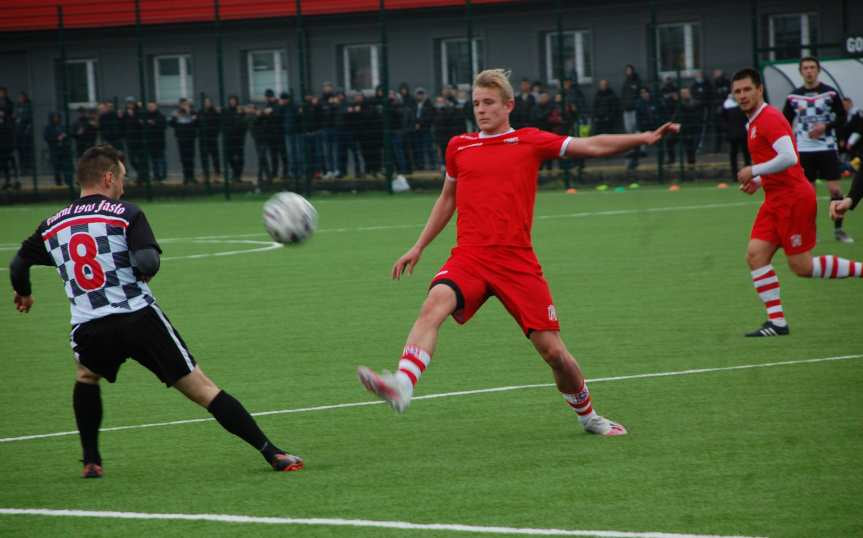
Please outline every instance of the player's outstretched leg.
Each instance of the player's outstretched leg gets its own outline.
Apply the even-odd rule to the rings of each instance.
[[[102,403],[99,382],[100,376],[79,364],[76,375],[76,381],[73,392],[73,407],[82,447],[83,478],[101,478],[103,474],[102,462],[98,447],[98,435],[103,413]]]
[[[558,332],[554,331],[535,331],[530,334],[530,339],[541,356],[552,369],[557,387],[563,396],[568,405],[574,409],[580,421],[586,432],[607,436],[616,436],[628,434],[625,427],[598,414],[593,408],[590,393],[583,375],[575,359],[568,351],[562,341]]]
[[[456,309],[457,301],[454,290],[447,285],[433,285],[410,332],[395,374],[384,370],[380,375],[363,365],[358,368],[357,375],[361,382],[368,390],[387,402],[399,413],[403,413],[409,404],[416,384],[422,374],[429,365],[435,347],[439,329],[444,320]]]
[[[839,241],[845,243],[853,243],[854,239],[843,229],[844,218],[839,218],[834,220],[834,237]],[[831,197],[831,201],[842,200],[844,197],[841,192],[838,181],[829,181],[828,185]]]
[[[266,461],[277,471],[294,471],[302,469],[304,465],[302,458],[287,453],[273,444],[261,430],[254,419],[239,401],[225,391],[218,388],[197,366],[193,371],[176,382],[175,387],[190,399],[208,410],[225,430],[239,437],[260,452]]]

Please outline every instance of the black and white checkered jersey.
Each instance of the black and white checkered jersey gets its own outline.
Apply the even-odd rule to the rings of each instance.
[[[134,312],[156,302],[147,284],[138,278],[135,262],[130,252],[150,247],[162,252],[144,214],[135,204],[112,200],[102,195],[92,195],[78,199],[41,223],[33,235],[24,241],[18,255],[36,265],[55,266],[64,284],[64,288],[71,305],[71,324],[77,324],[113,314]]]
[[[834,88],[820,82],[814,89],[808,89],[804,86],[797,88],[788,95],[783,110],[784,115],[791,125],[794,132],[799,152],[837,151],[837,136],[836,129],[844,124],[846,115],[839,92]],[[813,126],[819,123],[827,124],[827,128],[822,136],[816,139],[810,138],[809,133]]]

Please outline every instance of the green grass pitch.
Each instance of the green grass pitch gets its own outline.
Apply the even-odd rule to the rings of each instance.
[[[415,400],[403,417],[378,404],[258,416],[259,423],[275,442],[307,459],[305,471],[274,474],[250,448],[209,421],[102,432],[100,439],[106,474],[103,480],[81,480],[77,435],[15,440],[9,438],[75,430],[71,405],[74,365],[68,343],[68,305],[54,271],[33,268],[35,308],[28,316],[15,313],[9,288],[0,313],[0,354],[4,375],[0,397],[0,507],[345,519],[524,528],[789,537],[863,537],[863,281],[811,281],[793,277],[781,253],[775,260],[791,337],[747,340],[741,335],[763,322],[764,310],[752,288],[743,254],[758,201],[732,190],[688,186],[674,194],[655,187],[621,193],[539,193],[533,237],[561,319],[563,338],[591,379],[713,368],[705,373],[599,381],[591,386],[596,409],[628,426],[629,436],[609,439],[586,435],[553,386]],[[413,276],[396,283],[389,278],[390,264],[414,242],[434,200],[433,194],[314,197],[321,229],[307,245],[222,256],[210,254],[266,247],[260,216],[262,197],[141,203],[165,252],[152,290],[206,373],[255,413],[372,401],[354,377],[357,364],[393,369],[430,278],[444,261],[455,237],[452,225],[427,249]],[[445,322],[436,355],[417,388],[417,396],[553,382],[549,371],[500,304],[492,299],[466,327]],[[455,531],[209,522],[0,515],[1,536],[277,536],[466,536]],[[103,384],[104,428],[210,417],[130,360],[115,385]],[[17,243],[58,205],[0,208],[0,255],[8,261]],[[850,214],[845,227],[859,241],[851,246],[834,242],[822,200],[817,252],[863,260],[863,214]],[[729,367],[845,356],[853,358],[745,369]]]

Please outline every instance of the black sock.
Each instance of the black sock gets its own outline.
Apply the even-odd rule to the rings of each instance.
[[[208,406],[208,410],[220,424],[226,430],[242,439],[261,453],[268,462],[272,460],[276,454],[284,453],[278,447],[274,446],[260,429],[254,419],[239,401],[223,390],[221,390]]]
[[[98,448],[98,435],[102,417],[102,404],[99,384],[76,382],[73,392],[73,406],[83,452],[83,462],[101,464],[101,459]]]
[[[837,230],[842,229],[844,220],[843,218],[839,218],[834,221],[834,229]],[[840,193],[831,193],[831,202],[837,200],[841,201],[843,199],[843,195]]]

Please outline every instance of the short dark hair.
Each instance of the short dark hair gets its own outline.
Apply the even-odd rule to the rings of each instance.
[[[812,56],[805,56],[800,59],[798,66],[798,70],[802,69],[802,66],[804,62],[814,62],[820,72],[821,68],[820,62],[816,57]]]
[[[732,78],[732,83],[736,81],[741,80],[748,78],[750,79],[756,87],[761,87],[763,83],[761,76],[758,71],[752,68],[745,68],[736,72]]]
[[[77,180],[80,186],[92,185],[96,183],[108,172],[112,172],[115,176],[120,174],[120,163],[124,161],[124,154],[109,144],[100,144],[92,147],[85,151],[78,163],[77,170]]]

